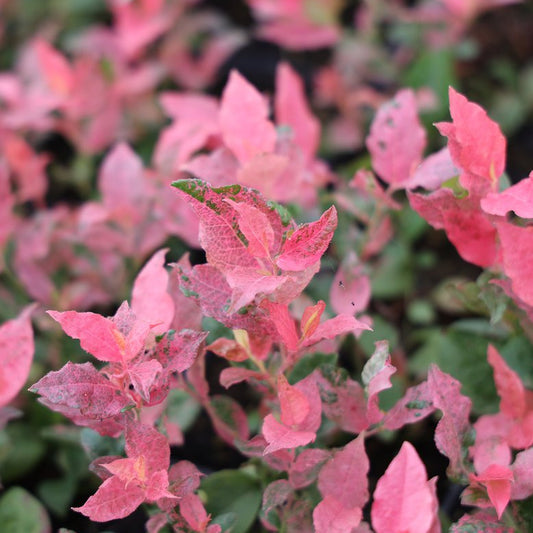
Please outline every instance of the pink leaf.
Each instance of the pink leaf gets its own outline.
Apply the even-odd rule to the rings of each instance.
[[[353,333],[356,335],[360,334],[363,330],[372,330],[372,328],[366,323],[350,315],[344,315],[340,314],[318,325],[314,333],[307,339],[303,342],[303,346],[309,346],[318,342],[324,339],[330,339],[342,334]]]
[[[335,453],[333,457],[321,469],[318,480],[318,487],[323,497],[332,496],[346,509],[358,508],[362,509],[368,499],[368,481],[367,477],[370,465],[364,446],[364,437],[362,434],[346,445],[342,450]]]
[[[413,190],[419,187],[429,191],[438,189],[443,183],[460,174],[459,171],[455,166],[452,160],[448,147],[445,147],[424,159],[411,176],[404,184],[404,188]]]
[[[290,314],[287,305],[275,303],[265,299],[260,306],[266,308],[273,323],[283,342],[289,351],[293,352],[297,350],[299,341],[294,320]]]
[[[33,332],[30,319],[34,306],[29,306],[22,311],[17,318],[6,322],[0,326],[0,407],[7,405],[18,393],[23,386],[29,374],[33,357],[34,349],[34,345]]]
[[[421,161],[426,142],[426,133],[418,118],[415,96],[411,89],[403,89],[392,100],[381,107],[373,121],[370,130],[370,134],[367,138],[367,146],[372,158],[372,164],[374,169],[381,178],[395,188],[401,188],[409,178]]]
[[[248,249],[251,254],[257,257],[269,258],[274,241],[274,232],[266,215],[258,209],[243,202],[238,203],[226,198],[225,201],[234,208],[238,215],[238,223],[240,229],[248,241]]]
[[[448,146],[454,163],[462,169],[467,172],[485,179],[489,188],[493,190],[497,189],[497,180],[504,171],[506,151],[506,140],[497,124],[488,117],[484,109],[478,105],[469,101],[462,95],[449,87],[450,111],[453,121],[452,123],[443,122],[436,124],[441,134],[448,137]]]
[[[49,315],[60,324],[65,333],[71,337],[80,340],[81,347],[88,352],[101,361],[114,362],[119,362],[123,360],[125,345],[125,340],[123,336],[110,319],[101,316],[92,312],[79,313],[75,311],[58,312],[56,311],[48,311]]]
[[[102,162],[98,178],[98,186],[101,193],[104,206],[110,211],[120,210],[130,216],[139,208],[139,204],[144,200],[146,192],[144,182],[142,161],[126,143],[120,143],[111,150]]]
[[[306,395],[295,387],[290,385],[284,375],[280,374],[277,381],[279,401],[280,401],[281,421],[284,425],[291,426],[300,425],[306,418],[309,413],[310,407]]]
[[[125,449],[128,457],[133,458],[143,457],[145,472],[147,477],[160,470],[168,470],[170,463],[170,448],[166,437],[160,433],[154,428],[138,422],[128,421],[125,432]]]
[[[323,465],[331,456],[330,452],[319,448],[315,448],[313,449],[304,449],[291,464],[289,471],[289,484],[295,489],[301,489],[311,484],[316,480]]]
[[[150,398],[150,392],[157,379],[162,373],[163,368],[159,362],[153,358],[149,360],[128,366],[128,372],[131,382],[135,389],[144,400],[148,402]]]
[[[85,418],[92,419],[105,419],[119,415],[122,409],[128,405],[128,400],[121,394],[119,389],[96,370],[91,363],[75,364],[68,362],[61,370],[49,373],[31,387],[30,391],[41,395],[46,401],[49,407],[60,412],[65,412],[63,408],[70,408]]]
[[[375,343],[375,351],[363,368],[362,377],[365,387],[367,395],[367,418],[370,425],[378,422],[383,418],[383,414],[379,407],[379,393],[391,387],[390,376],[396,372],[396,368],[391,364],[387,341],[379,341]]]
[[[100,522],[104,522],[125,517],[132,513],[144,500],[144,490],[135,484],[127,484],[118,477],[114,476],[103,482],[95,494],[89,498],[85,504],[81,507],[71,509],[81,513],[88,517],[93,521]]]
[[[434,485],[428,482],[424,465],[410,443],[404,442],[398,454],[392,461],[384,474],[378,481],[374,494],[374,500],[371,511],[372,524],[376,533],[429,533],[437,511],[437,504]]]
[[[428,386],[428,382],[425,381],[418,385],[409,388],[401,399],[386,414],[383,421],[383,425],[388,429],[393,430],[400,428],[407,424],[415,423],[434,412],[435,408],[433,404],[433,395]]]
[[[318,327],[320,323],[321,318],[325,309],[326,305],[324,301],[320,300],[317,304],[308,307],[304,310],[300,324],[300,327],[302,335],[302,339],[306,338],[311,337]]]
[[[41,39],[37,39],[34,44],[39,66],[50,89],[59,95],[64,97],[68,96],[72,89],[74,84],[74,79],[72,70],[65,57],[61,54],[48,43]]]
[[[533,282],[528,266],[533,259],[533,227],[529,226],[523,227],[517,226],[504,220],[497,221],[497,228],[501,246],[503,259],[503,268],[506,275],[511,279],[512,289],[515,294],[529,306],[533,305]]]
[[[244,381],[253,380],[262,381],[265,377],[263,373],[240,367],[230,367],[222,370],[219,380],[221,385],[227,388],[237,383]]]
[[[454,245],[463,259],[482,267],[491,267],[497,260],[496,229],[485,214],[481,210],[479,204],[480,198],[472,195],[462,198],[455,197],[451,189],[445,188],[436,191],[428,195],[409,193],[408,197],[412,208],[430,224],[437,229],[444,229],[449,239]]]
[[[265,417],[262,428],[262,432],[268,444],[264,451],[264,455],[283,449],[289,449],[308,444],[316,439],[316,432],[308,431],[300,431],[294,430],[276,421],[276,419],[270,414]]]
[[[287,125],[291,127],[293,135],[292,139],[303,152],[308,160],[313,158],[317,150],[320,139],[320,123],[312,114],[306,101],[304,89],[302,81],[288,63],[281,62],[278,67],[276,73],[275,113],[277,125]]]
[[[488,349],[488,363],[492,366],[494,373],[494,379],[497,391],[500,398],[500,411],[511,418],[518,419],[524,415],[527,408],[526,403],[526,392],[523,384],[520,378],[507,364],[498,352],[495,347],[489,344]]]
[[[352,315],[364,311],[367,307],[370,300],[371,292],[370,280],[368,275],[364,271],[363,267],[358,261],[357,257],[353,251],[348,254],[339,267],[333,280],[330,291],[330,302],[333,310],[339,314]]]
[[[513,473],[514,481],[511,488],[511,499],[518,500],[527,498],[533,494],[533,477],[530,475],[533,470],[533,447],[526,450],[519,452],[516,456],[511,468]]]
[[[132,308],[137,318],[145,321],[153,327],[152,331],[157,334],[162,333],[167,330],[174,316],[174,303],[170,295],[167,291],[169,276],[164,266],[167,249],[163,249],[154,254],[139,273],[136,278],[133,286],[132,295]]]
[[[321,257],[325,252],[328,247],[337,224],[337,215],[334,205],[324,213],[318,221],[301,226],[287,239],[283,245],[282,250],[276,261],[277,265],[284,270],[301,271],[319,261]]]
[[[273,152],[276,140],[276,133],[274,125],[268,119],[268,106],[260,93],[243,77],[234,69],[230,74],[228,82],[222,94],[219,116],[220,126],[225,144],[232,150],[241,163],[245,163],[258,154],[266,152]]]
[[[351,532],[360,524],[362,516],[362,512],[361,508],[355,507],[346,507],[332,496],[328,495],[313,509],[313,519],[314,531],[317,533],[342,533]]]
[[[183,517],[191,529],[196,532],[204,532],[209,521],[209,517],[206,512],[201,500],[196,494],[187,494],[180,500],[179,505],[180,512]]]
[[[533,171],[529,176],[501,192],[502,193],[489,192],[481,201],[481,207],[487,213],[495,215],[503,216],[512,211],[519,217],[526,218],[533,218]]]
[[[513,473],[511,469],[505,466],[493,464],[480,474],[470,476],[471,480],[480,483],[486,487],[489,498],[497,513],[499,520],[510,499],[511,493],[511,484],[513,481]]]
[[[461,384],[450,376],[441,372],[436,365],[431,365],[428,374],[428,386],[432,393],[434,407],[442,411],[443,415],[439,422],[435,431],[435,443],[440,452],[450,459],[448,470],[448,475],[458,476],[465,473],[465,467],[463,463],[464,457],[463,449],[466,438],[470,436],[471,427],[469,423],[469,417],[472,402],[469,398],[460,394]]]

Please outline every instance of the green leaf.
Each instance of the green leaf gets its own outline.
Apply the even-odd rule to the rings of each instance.
[[[73,498],[76,492],[76,481],[74,477],[64,477],[59,479],[49,479],[45,480],[38,485],[37,492],[39,497],[48,508],[56,515],[62,518],[66,516],[72,503]]]
[[[2,533],[49,533],[51,529],[49,518],[42,504],[27,491],[19,487],[13,487],[4,493],[0,499],[0,521]]]
[[[324,364],[336,365],[339,354],[328,354],[317,352],[315,353],[307,354],[298,361],[294,366],[288,380],[290,384],[294,384],[303,379],[310,374],[317,368]]]
[[[35,432],[35,429],[22,422],[9,424],[5,430],[9,441],[9,447],[4,450],[2,461],[0,463],[0,478],[4,482],[8,482],[22,477],[31,471],[41,459],[45,453],[46,447],[39,434]]]
[[[371,278],[372,293],[373,297],[378,299],[393,298],[404,296],[412,291],[414,281],[412,259],[411,253],[405,243],[398,241],[393,241],[384,248],[382,259],[372,273]]]
[[[256,518],[261,504],[262,494],[259,482],[252,476],[240,470],[223,470],[208,476],[202,480],[201,489],[207,497],[205,504],[206,510],[215,518],[228,513],[235,513],[236,517],[235,525],[231,528],[231,533],[245,533],[249,531]]]

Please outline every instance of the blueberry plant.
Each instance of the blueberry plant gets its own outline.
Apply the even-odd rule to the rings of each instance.
[[[110,1],[88,14],[75,2],[84,17],[109,15],[111,23],[64,35],[54,28],[26,38],[11,71],[0,74],[0,298],[9,311],[0,329],[0,474],[6,490],[0,494],[0,519],[14,532],[49,533],[53,525],[90,529],[74,515],[111,528],[133,513],[149,533],[244,533],[248,531],[347,533],[527,532],[533,527],[533,287],[528,260],[533,254],[533,173],[512,185],[506,173],[506,137],[485,109],[450,86],[447,95],[432,81],[382,94],[342,65],[370,69],[369,50],[342,54],[354,36],[342,34],[343,2],[247,1],[255,36],[296,54],[330,46],[338,55],[315,75],[311,97],[294,63],[286,59],[276,62],[271,94],[262,93],[241,71],[231,68],[219,94],[211,89],[229,57],[252,37],[200,2]],[[460,41],[478,12],[513,2],[480,0],[476,2],[370,3],[355,10],[360,46],[385,18],[406,31],[415,24],[423,41],[440,52]],[[237,463],[210,468],[186,455],[188,439],[202,426],[201,438],[238,457]],[[427,65],[425,56],[414,59],[408,38],[381,71],[404,68],[410,56],[412,72]],[[14,22],[3,31],[25,27],[11,2],[0,3]],[[337,167],[326,155],[350,148],[351,161]],[[54,469],[52,479],[35,480],[42,464]],[[419,118],[430,113],[440,116],[430,131]],[[54,37],[65,39],[67,53],[52,45]],[[375,110],[365,123],[364,105]],[[446,465],[435,473],[434,461]]]

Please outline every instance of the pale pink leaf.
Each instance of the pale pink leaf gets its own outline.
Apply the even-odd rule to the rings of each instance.
[[[500,241],[503,260],[503,268],[506,275],[510,278],[513,292],[524,302],[530,306],[533,306],[533,279],[530,272],[529,266],[533,260],[533,227],[529,226],[521,227],[508,222],[505,220],[501,220],[496,223]]]
[[[526,401],[526,392],[522,381],[518,375],[510,368],[494,346],[489,344],[488,349],[488,363],[493,367],[495,385],[500,399],[500,411],[508,416],[512,418],[519,419],[524,415],[527,408]]]
[[[513,472],[509,467],[495,464],[492,464],[484,471],[478,475],[471,475],[470,479],[485,486],[490,500],[496,511],[499,520],[510,499],[512,482],[514,481]]]
[[[533,470],[533,448],[529,448],[518,453],[511,467],[513,473],[514,479],[511,490],[511,499],[515,500],[519,500],[527,498],[533,494],[533,476],[530,475]]]
[[[311,112],[306,101],[304,89],[302,81],[288,63],[281,62],[276,71],[275,115],[278,126],[289,125],[292,131],[292,140],[302,151],[308,160],[314,157],[320,140],[320,123]]]
[[[18,393],[23,386],[29,374],[33,357],[34,349],[34,343],[33,332],[31,324],[31,316],[34,306],[30,306],[21,312],[18,317],[6,322],[0,326],[0,407],[7,405]]]
[[[372,158],[372,165],[377,174],[386,182],[396,189],[402,187],[412,174],[421,161],[426,142],[426,133],[418,118],[417,107],[414,92],[410,89],[402,89],[392,100],[381,107],[372,123],[366,143]]]
[[[80,340],[80,344],[83,349],[101,361],[114,362],[121,362],[124,356],[125,342],[124,336],[119,331],[111,320],[95,313],[87,312],[81,313],[74,311],[59,312],[55,311],[48,311],[49,315],[60,324],[64,332],[71,337]]]
[[[37,55],[39,66],[48,86],[52,91],[60,96],[65,97],[69,95],[74,85],[74,74],[65,57],[61,54],[48,43],[41,39],[37,39],[34,43],[35,50]]]
[[[428,386],[432,394],[434,407],[442,411],[443,415],[439,422],[435,431],[435,443],[440,452],[451,460],[447,471],[450,476],[459,476],[465,473],[464,458],[463,450],[465,441],[470,437],[471,427],[469,421],[470,410],[472,403],[470,399],[460,393],[461,384],[450,376],[440,371],[436,365],[431,365],[428,374]]]
[[[116,476],[112,476],[103,482],[95,494],[89,498],[83,506],[72,509],[83,514],[96,522],[104,522],[126,517],[134,511],[145,499],[144,490],[135,484],[128,484]]]
[[[406,189],[414,189],[421,187],[426,190],[430,191],[438,189],[443,183],[458,175],[460,171],[455,166],[452,160],[448,147],[445,147],[435,153],[430,155],[422,161],[408,180],[403,184]]]
[[[316,432],[310,431],[300,431],[294,430],[279,422],[270,414],[265,417],[262,428],[262,433],[269,445],[264,450],[264,455],[283,449],[289,449],[308,444],[316,439]]]
[[[346,509],[358,508],[362,509],[368,499],[368,481],[367,477],[370,465],[365,449],[363,433],[360,436],[350,442],[341,450],[336,452],[332,458],[321,469],[318,479],[318,487],[323,497],[332,496]]]
[[[174,303],[170,295],[167,290],[168,286],[169,275],[164,266],[167,249],[162,249],[154,254],[139,273],[135,279],[132,291],[132,302],[131,306],[137,318],[142,320],[153,326],[152,331],[157,334],[165,332],[169,327],[174,315]]]
[[[510,212],[514,212],[518,217],[527,218],[533,218],[533,171],[529,176],[508,188],[500,193],[491,192],[481,199],[481,207],[487,213],[495,215],[504,216]]]
[[[266,152],[273,152],[276,140],[276,133],[274,125],[268,119],[269,109],[263,97],[238,71],[233,70],[230,74],[228,81],[222,95],[219,116],[219,122],[225,144],[231,149],[241,163],[248,161],[258,154]]]
[[[374,494],[374,499],[371,511],[372,523],[375,533],[429,533],[438,509],[436,503],[434,484],[428,483],[425,467],[412,445],[408,442],[404,442],[398,454],[392,461],[384,474],[378,481]]]
[[[364,271],[362,264],[359,263],[355,252],[351,251],[343,261],[339,267],[334,277],[330,290],[330,301],[332,309],[338,314],[353,315],[363,311],[367,308],[371,295],[371,289],[369,276]]]
[[[314,531],[317,533],[344,533],[351,532],[360,524],[362,516],[362,512],[361,508],[355,507],[346,507],[332,496],[328,495],[313,509],[313,519]]]
[[[363,331],[372,329],[366,322],[357,319],[351,315],[346,315],[340,314],[318,325],[313,334],[302,343],[303,346],[309,346],[318,342],[324,339],[330,339],[342,334],[351,333],[357,335]]]
[[[126,143],[120,143],[111,150],[102,162],[98,178],[98,186],[101,193],[104,206],[110,211],[121,209],[131,214],[138,209],[146,194],[143,175],[143,162]]]
[[[277,381],[278,391],[278,395],[280,404],[281,422],[288,426],[298,426],[303,422],[309,413],[310,407],[306,395],[295,387],[290,385],[284,375],[280,374]]]
[[[159,361],[151,358],[150,360],[137,363],[128,367],[128,372],[132,384],[134,388],[144,400],[148,402],[150,398],[150,391],[156,383],[157,378],[162,374],[163,369]]]
[[[324,212],[319,220],[300,227],[284,242],[281,253],[276,260],[276,264],[284,270],[295,271],[300,271],[318,262],[327,249],[337,225],[337,214],[334,205]]]

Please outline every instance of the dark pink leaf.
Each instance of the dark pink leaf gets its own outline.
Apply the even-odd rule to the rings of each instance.
[[[194,492],[200,485],[200,477],[203,475],[194,464],[185,460],[183,460],[171,466],[169,473],[169,479],[171,486],[171,490],[176,496],[181,497]]]
[[[328,247],[334,232],[337,225],[337,213],[333,205],[324,213],[319,220],[299,227],[284,243],[281,252],[276,261],[277,265],[284,270],[295,271],[300,271],[318,262]]]
[[[223,138],[225,143],[233,152],[241,163],[245,163],[256,155],[261,153],[274,151],[276,136],[275,126],[268,120],[269,109],[266,102],[261,94],[241,75],[234,69],[230,74],[228,82],[222,94],[219,118]]]
[[[65,333],[71,337],[80,340],[80,344],[82,348],[101,361],[114,362],[121,362],[124,357],[124,352],[126,344],[125,338],[115,326],[111,320],[94,313],[89,312],[81,313],[74,311],[59,312],[55,311],[48,311],[49,315],[60,324]]]
[[[207,336],[207,332],[201,332],[185,329],[177,333],[170,331],[158,342],[156,352],[156,357],[163,367],[166,374],[173,372],[183,372],[192,366],[198,355]]]
[[[482,267],[489,267],[494,264],[498,256],[496,242],[496,229],[487,216],[481,210],[479,203],[480,198],[473,195],[458,199],[450,189],[444,188],[426,195],[412,193],[408,194],[409,202],[414,210],[436,229],[444,229],[449,239],[454,245],[463,259]]]
[[[249,438],[249,429],[247,416],[242,407],[234,400],[227,396],[215,395],[210,398],[210,403],[208,411],[216,431],[223,440],[234,447],[236,440],[245,441]]]
[[[283,343],[291,353],[297,350],[299,341],[297,332],[295,322],[289,312],[288,305],[276,303],[265,299],[260,306],[268,310],[270,320],[272,321]]]
[[[469,101],[462,95],[449,87],[450,111],[453,120],[452,124],[443,122],[436,124],[441,134],[448,137],[448,146],[454,163],[466,172],[485,179],[489,189],[497,190],[497,181],[505,169],[506,140],[497,124],[488,117],[484,109],[478,105]]]
[[[169,276],[164,266],[166,253],[169,249],[164,249],[155,253],[139,273],[135,279],[132,291],[132,298],[131,307],[137,318],[142,320],[153,326],[152,331],[157,334],[167,331],[174,315],[174,303],[170,295],[167,290],[168,286]]]
[[[374,494],[374,500],[371,511],[372,523],[375,533],[402,533],[407,532],[426,533],[430,532],[438,509],[434,484],[428,482],[425,467],[412,445],[408,442],[404,442],[398,454],[392,461],[384,474],[378,481]]]
[[[355,507],[346,507],[332,496],[328,495],[313,509],[313,519],[314,531],[317,533],[341,533],[352,532],[360,524],[362,516],[362,512],[361,508]]]
[[[132,513],[145,499],[144,490],[135,484],[128,484],[115,476],[104,481],[95,494],[89,498],[83,507],[72,508],[88,517],[93,521],[102,522],[123,518]]]
[[[317,378],[317,382],[319,387],[323,409],[325,416],[334,422],[343,430],[353,433],[359,433],[368,427],[369,424],[366,416],[367,404],[365,393],[360,384],[352,379],[341,375],[340,371],[324,374],[318,373]]]
[[[33,332],[30,319],[34,306],[31,306],[24,309],[17,318],[6,322],[0,326],[0,407],[7,405],[18,393],[25,383],[30,371],[34,350],[34,345]]]
[[[308,307],[304,310],[300,324],[300,328],[303,339],[311,337],[318,327],[322,316],[326,306],[325,302],[321,300],[316,304]]]
[[[278,65],[276,73],[275,114],[278,126],[289,125],[292,131],[292,139],[303,152],[308,160],[313,158],[317,150],[320,139],[320,123],[312,114],[306,101],[304,89],[302,81],[288,63],[283,62]]]
[[[122,409],[128,405],[128,399],[122,395],[119,389],[96,370],[91,363],[75,364],[68,362],[61,370],[48,373],[28,390],[41,395],[46,401],[48,406],[57,411],[67,414],[63,408],[70,408],[85,418],[94,419],[105,419],[119,415]]]
[[[316,480],[323,465],[331,456],[331,452],[318,448],[312,449],[305,449],[298,455],[296,459],[291,465],[289,471],[289,484],[295,489],[301,489],[311,484]]]
[[[318,480],[318,487],[323,497],[331,496],[346,509],[358,508],[362,510],[368,499],[368,481],[367,477],[370,465],[364,446],[364,436],[362,435],[345,445],[341,451],[337,451],[331,459],[321,469]]]
[[[415,96],[411,89],[405,89],[397,93],[393,100],[382,105],[372,123],[366,143],[372,158],[372,165],[377,174],[386,182],[396,188],[400,188],[409,178],[421,161],[426,142],[426,133],[418,118],[417,108]]]
[[[533,218],[533,171],[529,176],[501,192],[502,193],[489,192],[481,201],[481,207],[487,213],[495,215],[504,216],[510,212],[514,212],[518,217],[527,218]]]
[[[206,347],[206,349],[230,361],[239,362],[246,361],[249,357],[247,350],[239,343],[234,340],[221,337]],[[239,369],[237,370],[247,370],[240,367],[232,367],[223,370]]]
[[[240,367],[231,367],[223,369],[221,372],[219,380],[221,385],[228,388],[235,384],[243,381],[252,380],[262,381],[266,377],[263,373]]]
[[[391,430],[399,429],[407,424],[415,423],[434,412],[435,408],[433,405],[433,395],[429,388],[426,380],[420,384],[409,388],[404,395],[385,415],[383,422],[384,427]]]

